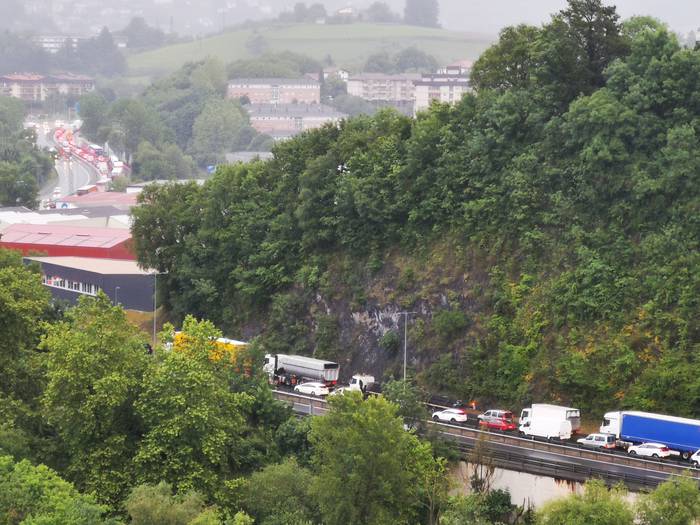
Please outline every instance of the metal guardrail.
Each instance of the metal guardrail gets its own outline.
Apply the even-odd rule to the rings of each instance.
[[[565,443],[551,442],[511,435],[503,432],[486,430],[433,421],[424,422],[434,427],[443,437],[454,442],[454,447],[466,455],[472,450],[475,442],[483,440],[487,448],[488,457],[493,460],[494,465],[512,470],[550,476],[556,478],[574,481],[584,481],[591,478],[600,478],[610,483],[621,481],[632,488],[653,487],[671,477],[688,475],[700,481],[700,471],[689,466],[600,451],[582,448]],[[276,390],[272,393],[277,399],[291,405],[296,413],[306,415],[323,415],[328,409],[325,399],[284,391]],[[548,458],[544,459],[532,456],[534,452],[547,454]],[[627,472],[609,468],[611,466],[626,467]]]

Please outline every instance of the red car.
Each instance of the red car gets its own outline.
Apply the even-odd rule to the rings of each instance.
[[[512,412],[503,410],[489,410],[478,416],[480,426],[490,429],[494,429],[504,431],[516,430],[516,424],[515,424]]]

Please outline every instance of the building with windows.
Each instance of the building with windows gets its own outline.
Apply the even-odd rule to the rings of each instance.
[[[136,260],[132,246],[131,230],[118,228],[77,227],[69,225],[43,224],[12,224],[5,228],[0,236],[0,247],[18,250],[25,255],[40,253],[49,256],[66,256],[87,257],[109,259]]]
[[[421,79],[415,82],[415,100],[414,111],[417,112],[427,109],[434,100],[440,102],[452,104],[460,101],[463,95],[471,90],[469,76],[465,74],[455,71],[450,73],[439,73],[422,75]]]
[[[62,35],[37,35],[32,38],[32,41],[41,48],[50,53],[55,54],[63,48],[68,47],[75,50],[80,42],[84,41],[85,37]]]
[[[52,95],[72,95],[77,97],[94,90],[95,86],[94,78],[81,75],[67,74],[47,76],[29,73],[16,73],[0,76],[0,95],[10,96],[29,102],[42,102]]]
[[[348,116],[324,104],[250,104],[243,107],[249,114],[251,126],[259,132],[267,134],[277,139],[288,138],[306,130],[318,128],[328,123],[337,123]]]
[[[238,99],[245,96],[253,104],[290,104],[294,103],[305,104],[320,104],[320,82],[307,78],[292,79],[276,78],[242,78],[230,80],[228,86],[227,97],[231,99]]]
[[[60,257],[33,257],[24,257],[25,264],[38,263],[41,269],[42,283],[51,291],[53,298],[74,303],[83,295],[94,296],[101,290],[116,304],[120,304],[126,309],[148,312],[153,310],[156,276],[154,272],[141,269],[135,261],[64,256]]]
[[[350,76],[347,81],[347,91],[349,95],[356,96],[371,101],[413,101],[415,97],[414,92],[414,83],[420,79],[422,75],[416,74],[394,74],[364,73],[362,74]]]

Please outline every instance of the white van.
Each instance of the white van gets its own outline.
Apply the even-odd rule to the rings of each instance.
[[[519,431],[526,436],[534,436],[549,439],[569,440],[572,435],[572,426],[570,421],[557,418],[535,418],[520,424]]]

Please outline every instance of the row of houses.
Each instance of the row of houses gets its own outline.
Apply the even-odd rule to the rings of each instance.
[[[14,73],[0,76],[0,95],[8,96],[20,99],[27,102],[41,102],[54,95],[65,95],[80,96],[95,89],[95,82],[93,78],[86,76],[73,74],[43,75],[28,73]]]

